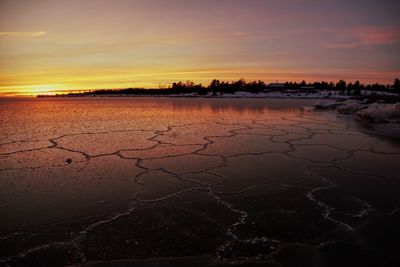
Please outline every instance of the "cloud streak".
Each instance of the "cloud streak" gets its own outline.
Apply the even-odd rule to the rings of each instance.
[[[27,38],[32,37],[39,37],[47,35],[47,32],[40,31],[38,32],[0,32],[0,37],[3,36],[19,37],[23,37]]]
[[[365,28],[361,28],[355,33],[359,40],[362,45],[370,46],[373,45],[391,44],[399,41],[400,34],[399,33],[400,29],[388,28],[366,27]]]
[[[323,44],[323,48],[332,49],[349,49],[356,48],[360,47],[360,43],[350,42],[352,43],[329,43]]]
[[[335,38],[339,40],[336,42],[322,44],[324,48],[333,49],[347,49],[363,47],[367,47],[383,45],[395,44],[400,42],[400,27],[360,27],[358,28],[347,29],[341,30],[335,30],[333,31]]]

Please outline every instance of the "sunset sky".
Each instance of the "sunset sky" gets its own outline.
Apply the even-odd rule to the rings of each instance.
[[[0,0],[0,94],[4,95],[61,92],[70,89],[119,88],[134,87],[157,87],[181,80],[190,80],[207,84],[214,78],[228,81],[243,78],[250,81],[260,79],[266,82],[285,81],[313,81],[320,80],[335,81],[342,79],[352,81],[392,83],[395,77],[400,77],[400,1],[394,0],[143,0]]]

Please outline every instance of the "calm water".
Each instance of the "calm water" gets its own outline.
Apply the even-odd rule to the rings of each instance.
[[[399,237],[400,209],[400,146],[398,141],[366,132],[349,118],[337,116],[334,112],[315,112],[310,108],[316,100],[246,99],[108,98],[43,99],[0,99],[0,201],[1,265],[62,266],[73,264],[96,266],[101,261],[107,261],[112,265],[123,258],[125,266],[224,266],[229,263],[258,264],[265,266],[334,266],[346,264],[370,266],[398,264],[397,243]]]

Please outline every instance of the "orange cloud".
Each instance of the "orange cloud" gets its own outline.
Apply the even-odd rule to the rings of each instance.
[[[43,36],[47,34],[47,32],[0,32],[0,36],[4,36],[21,37],[38,37]]]

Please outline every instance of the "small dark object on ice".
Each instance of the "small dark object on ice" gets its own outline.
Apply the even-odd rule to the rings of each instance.
[[[72,163],[72,159],[68,158],[67,160],[66,158],[66,161],[68,164]]]

